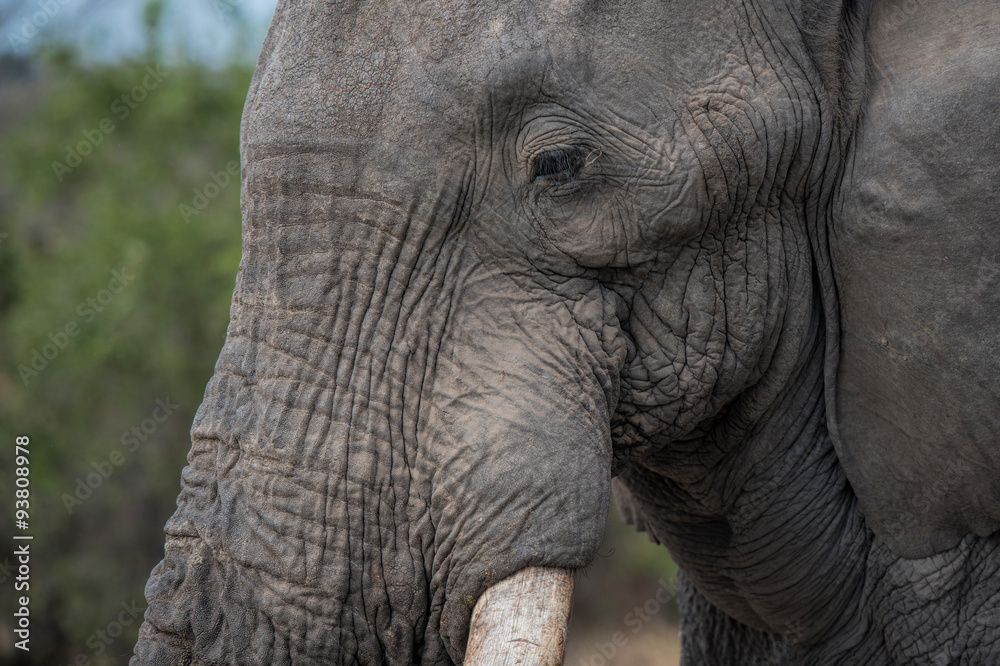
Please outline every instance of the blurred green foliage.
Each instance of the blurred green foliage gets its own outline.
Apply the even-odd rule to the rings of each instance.
[[[229,304],[240,253],[239,175],[226,171],[238,157],[238,124],[252,70],[242,65],[212,71],[196,64],[166,65],[142,59],[101,66],[82,66],[71,51],[55,50],[31,74],[42,89],[37,104],[0,138],[0,168],[6,186],[0,200],[0,337],[0,431],[12,434],[2,458],[8,471],[13,467],[13,433],[31,436],[32,634],[31,664],[68,664],[82,654],[93,663],[124,663],[138,632],[139,616],[108,644],[96,631],[115,633],[123,602],[144,607],[142,584],[162,554],[162,526],[172,511],[189,442],[188,430],[225,335]],[[0,634],[9,637],[14,595],[10,576],[5,581]],[[0,497],[13,497],[12,475],[2,475]],[[0,644],[0,662],[17,656],[11,645]],[[0,525],[13,529],[11,511],[4,510]],[[159,401],[176,409],[155,411]]]
[[[672,589],[676,584],[677,567],[663,547],[651,541],[646,534],[638,532],[619,517],[616,507],[612,504],[604,537],[594,561],[578,575],[574,599],[573,624],[590,627],[619,628],[623,618],[634,606],[648,600],[661,583]],[[660,620],[677,622],[676,600],[672,600],[660,613]]]
[[[10,559],[0,561],[0,663],[69,664],[127,664],[144,608],[143,584],[163,550],[162,526],[172,512],[189,439],[189,428],[225,336],[231,294],[240,254],[238,151],[239,120],[252,69],[244,65],[212,69],[196,63],[167,65],[159,62],[153,45],[144,58],[104,65],[82,65],[72,50],[54,49],[19,78],[17,93],[32,101],[12,124],[0,125],[0,340],[0,431],[10,434],[0,456],[6,470],[13,468],[13,435],[31,436],[32,650],[27,656],[9,644],[14,598]],[[580,584],[575,625],[620,627],[624,613],[649,596],[660,580],[676,575],[665,551],[613,519],[599,557]],[[9,510],[0,511],[2,533],[17,532]],[[12,474],[0,477],[0,497],[12,498]],[[123,604],[139,608],[139,617],[122,616]],[[150,5],[147,18],[155,24],[158,5]]]

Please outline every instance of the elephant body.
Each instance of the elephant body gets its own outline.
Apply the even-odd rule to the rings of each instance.
[[[625,518],[669,549],[680,570],[684,664],[1000,664],[1000,335],[995,323],[1000,310],[1000,8],[989,0],[667,1],[565,0],[543,3],[280,0],[251,84],[241,130],[243,250],[227,339],[195,423],[177,511],[167,524],[165,556],[146,585],[149,606],[131,664],[462,664],[472,609],[485,588],[528,566],[583,567],[596,553],[612,492]]]

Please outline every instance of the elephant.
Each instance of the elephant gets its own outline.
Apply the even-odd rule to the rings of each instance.
[[[455,0],[279,0],[249,89],[241,124],[242,252],[225,344],[196,416],[176,510],[165,526],[165,553],[146,585],[148,605],[131,664],[462,664],[476,602],[492,587],[527,569],[578,570],[596,556],[612,497],[625,519],[667,549],[678,565],[683,664],[1000,664],[1000,407],[1000,111],[1000,8],[991,0],[641,0]]]

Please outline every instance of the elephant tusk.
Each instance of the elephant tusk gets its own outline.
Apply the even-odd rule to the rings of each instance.
[[[560,666],[563,661],[574,583],[573,570],[547,567],[527,567],[487,589],[478,600],[473,611],[464,666]]]

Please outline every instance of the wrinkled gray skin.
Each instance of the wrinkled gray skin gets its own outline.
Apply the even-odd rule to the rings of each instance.
[[[166,553],[147,585],[149,607],[132,664],[446,664],[462,662],[471,608],[484,588],[527,565],[585,567],[596,553],[613,487],[626,517],[668,548],[681,567],[685,664],[1000,664],[1000,478],[1000,367],[996,321],[1000,311],[1000,115],[1000,11],[994,0],[889,2],[594,0],[426,2],[281,0],[251,86],[242,125],[243,251],[227,340],[197,419],[177,511],[166,527]]]

